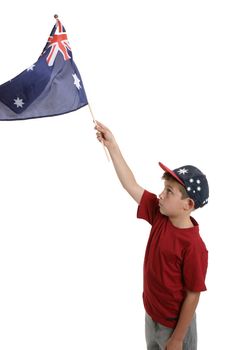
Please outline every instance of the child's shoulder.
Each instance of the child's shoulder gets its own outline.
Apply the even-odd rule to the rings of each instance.
[[[188,245],[189,246],[188,248],[192,250],[203,252],[207,251],[207,249],[205,243],[202,238],[199,232],[197,232],[192,235],[190,235]]]

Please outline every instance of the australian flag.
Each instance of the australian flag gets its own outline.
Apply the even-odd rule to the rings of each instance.
[[[87,98],[79,72],[73,60],[71,50],[65,29],[58,18],[57,19],[46,45],[41,55],[37,61],[17,76],[4,84],[0,85],[0,120],[17,120],[53,116],[58,115],[74,111],[88,104]]]

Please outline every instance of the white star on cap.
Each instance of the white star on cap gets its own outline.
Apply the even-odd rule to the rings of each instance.
[[[181,167],[178,171],[178,172],[181,176],[181,173],[183,175],[187,173],[188,173],[188,169],[182,168]]]
[[[35,64],[31,65],[31,66],[27,68],[27,71],[33,71],[35,66]]]

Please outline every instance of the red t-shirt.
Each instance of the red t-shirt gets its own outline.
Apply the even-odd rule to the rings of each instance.
[[[143,299],[146,312],[150,315],[152,319],[168,327],[173,328],[176,326],[182,304],[186,295],[186,290],[197,292],[206,290],[205,282],[208,260],[208,252],[199,234],[199,226],[195,220],[191,218],[194,226],[190,228],[178,228],[173,225],[167,216],[161,214],[158,205],[158,198],[153,194],[145,190],[138,208],[137,217],[148,221],[152,226],[145,254],[144,265],[144,284]]]

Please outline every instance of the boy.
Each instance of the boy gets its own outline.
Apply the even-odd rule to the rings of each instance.
[[[125,161],[111,131],[102,124],[97,121],[96,126],[98,140],[106,146],[109,152],[118,177],[123,187],[134,199],[138,204],[137,217],[147,220],[152,227],[145,254],[144,267],[144,284],[143,299],[146,312],[145,331],[148,350],[197,350],[197,341],[195,311],[199,300],[200,292],[206,290],[205,281],[208,259],[208,253],[199,233],[198,223],[190,216],[192,211],[208,203],[209,189],[206,177],[200,170],[192,166],[185,166],[172,171],[160,162],[159,165],[165,172],[163,176],[164,184],[164,190],[158,197],[139,186],[136,181],[132,172]]]

